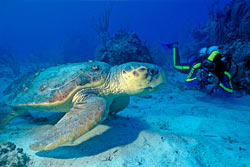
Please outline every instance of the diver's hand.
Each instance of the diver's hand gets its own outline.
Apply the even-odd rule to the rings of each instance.
[[[216,75],[209,72],[208,74],[208,78],[207,79],[208,83],[206,87],[207,93],[209,94],[213,93],[216,88],[217,87],[219,83],[219,79]]]
[[[209,73],[208,76],[208,83],[211,85],[217,86],[219,83],[219,79],[215,74]]]

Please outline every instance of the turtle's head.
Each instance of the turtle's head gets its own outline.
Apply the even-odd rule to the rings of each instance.
[[[134,62],[130,62],[130,63],[123,64],[118,67],[120,70],[121,77],[120,82],[120,84],[124,92],[130,95],[143,95],[149,92],[151,92],[155,90],[161,86],[162,84],[166,83],[166,78],[165,73],[159,66],[151,64],[145,63]]]

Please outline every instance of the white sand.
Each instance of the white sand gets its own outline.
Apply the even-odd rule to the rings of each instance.
[[[26,153],[30,155],[32,162],[29,166],[36,167],[45,167],[49,166],[58,167],[132,167],[136,166],[147,167],[192,167],[204,166],[219,167],[231,166],[234,167],[243,167],[250,166],[250,96],[225,98],[219,95],[210,96],[196,90],[186,90],[180,81],[179,83],[169,84],[159,92],[154,93],[150,96],[143,97],[132,97],[130,105],[123,111],[118,114],[117,118],[110,118],[90,132],[79,139],[72,145],[63,146],[51,151],[35,152],[28,148],[37,138],[51,126],[46,122],[42,124],[37,124],[33,122],[28,118],[18,117],[10,123],[4,130],[0,131],[0,140],[6,140],[14,142],[18,147],[22,147]]]

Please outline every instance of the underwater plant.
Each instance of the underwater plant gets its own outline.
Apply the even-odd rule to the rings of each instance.
[[[94,28],[97,33],[98,38],[104,48],[106,49],[107,45],[107,41],[109,38],[109,34],[110,18],[112,10],[112,4],[113,3],[109,2],[106,4],[106,8],[105,8],[103,13],[98,17],[96,22],[94,26]]]

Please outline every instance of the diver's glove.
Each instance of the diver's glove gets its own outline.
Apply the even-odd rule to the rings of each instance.
[[[219,79],[218,78],[215,74],[209,73],[208,76],[208,80],[207,78],[208,82],[208,83],[206,87],[206,90],[208,94],[212,94],[215,90],[217,87],[219,83]]]
[[[208,77],[207,81],[208,79],[208,84],[216,86],[219,84],[219,78],[214,74],[210,73],[209,72]]]
[[[180,42],[175,42],[171,43],[161,43],[161,44],[164,48],[168,50],[169,49],[175,48],[178,47],[179,43]]]

